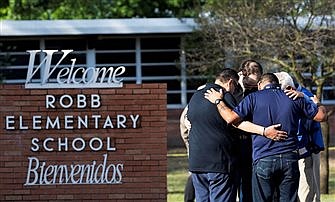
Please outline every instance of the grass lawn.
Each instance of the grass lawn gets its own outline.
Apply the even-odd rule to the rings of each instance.
[[[167,177],[168,191],[167,202],[184,202],[183,197],[184,187],[186,183],[188,175],[188,165],[186,153],[185,149],[175,149],[169,150],[168,159],[168,173]],[[329,165],[331,166],[330,170],[330,174],[329,189],[330,194],[325,195],[321,195],[321,202],[335,202],[335,165]]]
[[[168,173],[167,178],[168,190],[167,201],[170,202],[183,202],[184,200],[184,188],[187,180],[188,174],[188,165],[186,151],[184,150],[171,150],[173,151],[169,151],[168,158]]]

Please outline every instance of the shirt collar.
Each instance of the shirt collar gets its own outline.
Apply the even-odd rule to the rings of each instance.
[[[281,86],[278,84],[268,84],[263,88],[266,89],[279,89],[277,90],[281,89]]]
[[[214,83],[208,83],[207,82],[206,87],[211,88],[220,89],[223,88],[219,85]]]

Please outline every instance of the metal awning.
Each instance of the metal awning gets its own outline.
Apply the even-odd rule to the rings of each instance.
[[[100,34],[116,35],[131,34],[158,34],[181,33],[188,33],[192,32],[196,25],[196,24],[192,18],[184,18],[180,19],[176,18],[131,18],[127,19],[104,19],[82,20],[16,20],[18,21],[10,20],[0,20],[0,36],[34,36],[69,35],[93,35]]]

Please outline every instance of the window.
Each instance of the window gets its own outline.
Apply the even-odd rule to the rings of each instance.
[[[0,40],[1,72],[1,78],[4,83],[25,83],[30,54],[25,51],[30,50],[53,49],[55,50],[74,49],[62,62],[59,67],[69,67],[72,63],[71,59],[76,58],[74,69],[82,67],[112,67],[125,66],[127,71],[123,74],[125,83],[167,83],[167,96],[168,108],[181,108],[185,106],[197,88],[207,82],[207,78],[200,76],[187,76],[185,68],[188,67],[181,61],[180,40],[180,36],[165,35],[159,36],[146,36],[142,35],[136,36],[102,36],[88,36],[41,38],[3,38]],[[335,78],[329,78],[324,86],[323,99],[323,103],[328,104],[335,104]],[[53,56],[52,64],[55,65],[62,56],[62,52],[56,52]],[[37,58],[44,58],[43,54],[38,53],[35,61],[35,65],[39,65],[41,60]],[[50,79],[55,79],[55,73]],[[54,72],[56,73],[61,69],[58,69]]]

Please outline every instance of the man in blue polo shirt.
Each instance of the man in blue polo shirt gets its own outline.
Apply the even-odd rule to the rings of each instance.
[[[259,136],[253,135],[253,176],[252,180],[253,196],[253,201],[261,202],[262,201],[272,201],[275,188],[279,191],[279,197],[280,201],[296,201],[299,182],[298,153],[297,152],[297,140],[296,136],[298,128],[298,123],[300,118],[305,118],[312,119],[316,121],[324,121],[328,118],[325,107],[320,105],[315,105],[302,98],[294,100],[290,99],[280,88],[278,79],[273,73],[267,73],[262,76],[258,84],[259,91],[250,94],[242,100],[240,104],[233,110],[226,106],[224,102],[219,103],[217,107],[220,114],[226,121],[239,127],[240,120],[250,120],[256,124],[267,126],[280,123],[282,127],[281,129],[288,132],[288,137],[283,141],[275,141]],[[223,96],[214,89],[206,90],[205,96],[210,102],[214,103],[219,98]]]

